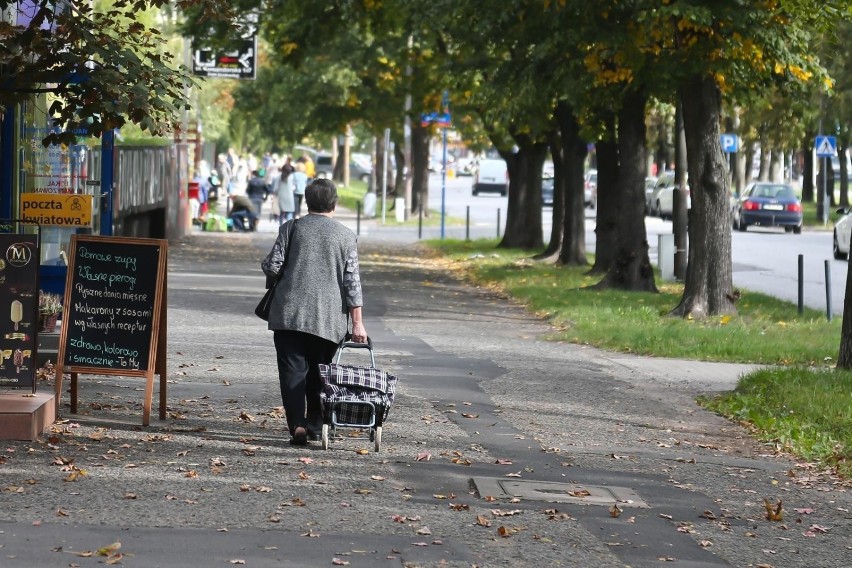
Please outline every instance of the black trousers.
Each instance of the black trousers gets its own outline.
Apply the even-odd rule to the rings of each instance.
[[[275,330],[274,338],[282,399],[290,434],[299,426],[305,427],[312,433],[317,434],[321,432],[323,421],[320,393],[322,387],[318,365],[331,363],[338,347],[336,343],[307,333],[287,330]]]

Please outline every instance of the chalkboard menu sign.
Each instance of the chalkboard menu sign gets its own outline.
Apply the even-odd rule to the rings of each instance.
[[[57,373],[57,396],[61,396],[61,372],[138,376],[146,376],[149,380],[144,407],[146,411],[145,424],[149,413],[154,371],[161,373],[161,407],[164,397],[165,353],[165,314],[165,279],[167,244],[165,240],[83,235],[73,235],[71,241],[71,257],[69,261]],[[76,376],[72,373],[72,412],[76,412]]]

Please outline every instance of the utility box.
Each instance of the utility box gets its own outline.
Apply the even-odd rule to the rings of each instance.
[[[663,281],[672,281],[675,279],[674,272],[675,239],[673,234],[660,234],[658,237],[658,267],[661,273],[661,277]]]

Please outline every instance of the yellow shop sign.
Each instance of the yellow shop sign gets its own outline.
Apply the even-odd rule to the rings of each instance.
[[[77,227],[92,227],[93,196],[86,194],[59,194],[37,193],[22,193],[21,198],[21,218],[27,221],[39,223],[44,226]]]

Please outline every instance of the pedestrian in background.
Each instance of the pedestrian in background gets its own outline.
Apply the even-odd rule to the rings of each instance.
[[[243,195],[230,195],[229,198],[231,205],[229,217],[232,221],[233,225],[235,231],[250,232],[256,229],[258,218],[258,214],[251,200],[247,197]]]
[[[292,186],[294,194],[295,203],[294,204],[295,217],[298,218],[301,216],[302,203],[308,183],[308,177],[306,173],[305,163],[297,162],[295,166],[295,170],[292,175]]]
[[[283,224],[287,220],[293,219],[295,215],[295,203],[293,183],[293,176],[288,168],[281,168],[280,174],[273,183],[272,193],[276,197],[279,223]]]
[[[258,219],[260,218],[263,204],[269,196],[270,192],[269,186],[260,174],[256,169],[252,171],[252,176],[248,182],[246,188],[246,195],[254,205]]]
[[[362,321],[362,297],[356,236],[351,230],[333,219],[337,198],[336,186],[330,180],[316,179],[304,191],[309,214],[300,219],[289,221],[280,226],[278,236],[268,256],[262,261],[261,266],[269,281],[276,281],[267,328],[273,331],[281,392],[292,445],[305,445],[308,441],[317,439],[322,429],[323,419],[320,392],[322,387],[318,365],[330,363],[339,345],[346,337],[351,325],[351,339],[356,342],[367,342],[367,334]],[[293,224],[292,242],[288,244],[290,224]],[[283,274],[277,278],[287,255]]]

